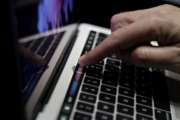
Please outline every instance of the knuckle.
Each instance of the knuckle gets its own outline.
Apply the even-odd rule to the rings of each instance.
[[[165,25],[166,27],[167,21],[158,16],[154,16],[149,19],[149,24],[148,22],[149,26],[149,33],[154,36],[159,36],[163,33],[164,29]]]
[[[172,9],[177,8],[175,6],[168,4],[164,4],[163,7],[165,7],[167,9]]]
[[[116,14],[112,16],[111,19],[111,25],[113,25],[117,23],[118,22],[119,14]]]
[[[153,14],[158,16],[161,17],[166,17],[168,15],[173,14],[171,13],[177,10],[178,10],[177,7],[174,6],[169,4],[163,4],[165,5],[160,5],[162,6],[158,7],[158,9],[156,9],[153,13]]]
[[[150,19],[150,23],[154,25],[158,25],[164,23],[164,19],[160,18],[162,17],[156,16],[152,16]]]
[[[163,19],[163,17],[156,16],[152,16],[154,17],[151,17],[149,21],[150,27],[149,32],[150,32],[154,35],[158,37],[162,37],[161,38],[167,34],[167,31],[170,29],[168,28],[173,28],[174,26],[174,24],[170,21],[168,20],[170,19]]]

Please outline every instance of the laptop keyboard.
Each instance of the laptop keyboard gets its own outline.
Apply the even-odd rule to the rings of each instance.
[[[29,49],[34,53],[40,56],[46,60],[48,63],[51,58],[61,39],[64,33],[65,32],[59,32],[61,33],[54,34],[47,36],[32,40],[32,41],[27,42],[23,44],[24,46],[25,47]],[[45,70],[46,68],[46,66],[39,65],[39,66],[28,62],[27,60],[22,60],[23,71],[24,79],[22,82],[23,82],[23,87],[22,92],[24,96],[24,101],[26,101],[26,100],[31,93],[34,88],[38,82],[39,79]]]
[[[62,108],[59,116],[59,120],[65,120],[71,118],[75,120],[138,120],[171,120],[171,113],[166,81],[163,71],[156,69],[152,68],[148,68],[138,67],[120,60],[115,56],[110,56],[95,64],[89,65],[87,67],[80,71],[78,65],[72,80],[72,82],[68,91]],[[84,48],[82,54],[84,54],[89,51],[103,41],[108,35],[101,33],[96,33],[95,31],[91,31],[88,38]],[[72,85],[74,89],[76,94],[71,95]],[[79,83],[73,82],[74,78],[77,81],[82,81]],[[82,76],[77,79],[77,74]],[[76,86],[76,91],[74,86],[74,85]],[[95,44],[95,40],[97,40]]]

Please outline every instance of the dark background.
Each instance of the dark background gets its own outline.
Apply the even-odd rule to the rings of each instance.
[[[75,3],[73,12],[70,19],[69,23],[78,22],[84,22],[93,24],[105,27],[109,27],[110,23],[111,16],[116,13],[133,10],[149,8],[149,7],[153,7],[158,5],[163,4],[163,2],[159,0],[75,0]],[[35,0],[32,2],[28,2],[24,3],[18,2],[21,4],[17,4],[16,12],[18,23],[18,28],[19,32],[18,37],[22,37],[33,34],[37,33],[37,27],[36,29],[37,21],[37,12],[38,2]]]

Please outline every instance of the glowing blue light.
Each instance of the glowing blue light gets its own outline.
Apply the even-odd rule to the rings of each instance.
[[[43,0],[39,3],[38,10],[38,23],[37,27],[39,32],[44,32],[50,29],[52,29],[62,26],[69,21],[69,13],[71,13],[73,9],[73,0]],[[63,16],[62,14],[64,14],[64,18]]]

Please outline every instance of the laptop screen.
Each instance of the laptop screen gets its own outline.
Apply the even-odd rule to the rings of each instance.
[[[70,18],[69,19],[69,14],[72,12],[73,8],[74,0],[43,0],[39,2],[38,9],[38,31],[41,32],[47,31],[47,30],[56,28],[64,25],[68,23]]]
[[[38,8],[36,12],[38,16],[37,22],[37,26],[38,32],[45,32],[56,28],[61,27],[69,23],[70,19],[69,16],[73,9],[73,1],[75,0],[42,0],[37,3]],[[31,95],[44,71],[46,70],[47,66],[48,65],[37,64],[30,60],[28,60],[29,58],[28,56],[27,58],[22,55],[21,57],[20,55],[20,61],[22,68],[22,74],[23,78],[22,85],[22,91],[24,104],[25,103]],[[31,51],[31,52],[36,54],[44,59],[48,62],[52,56],[60,41],[64,33],[65,32],[63,32],[56,34],[38,38],[36,40],[32,40],[27,42],[24,42],[21,47],[22,49],[20,50],[24,51],[26,48]],[[28,50],[27,52],[23,52],[23,54],[29,54],[31,57],[32,55],[28,53],[30,52]],[[29,55],[24,55],[27,56]]]

